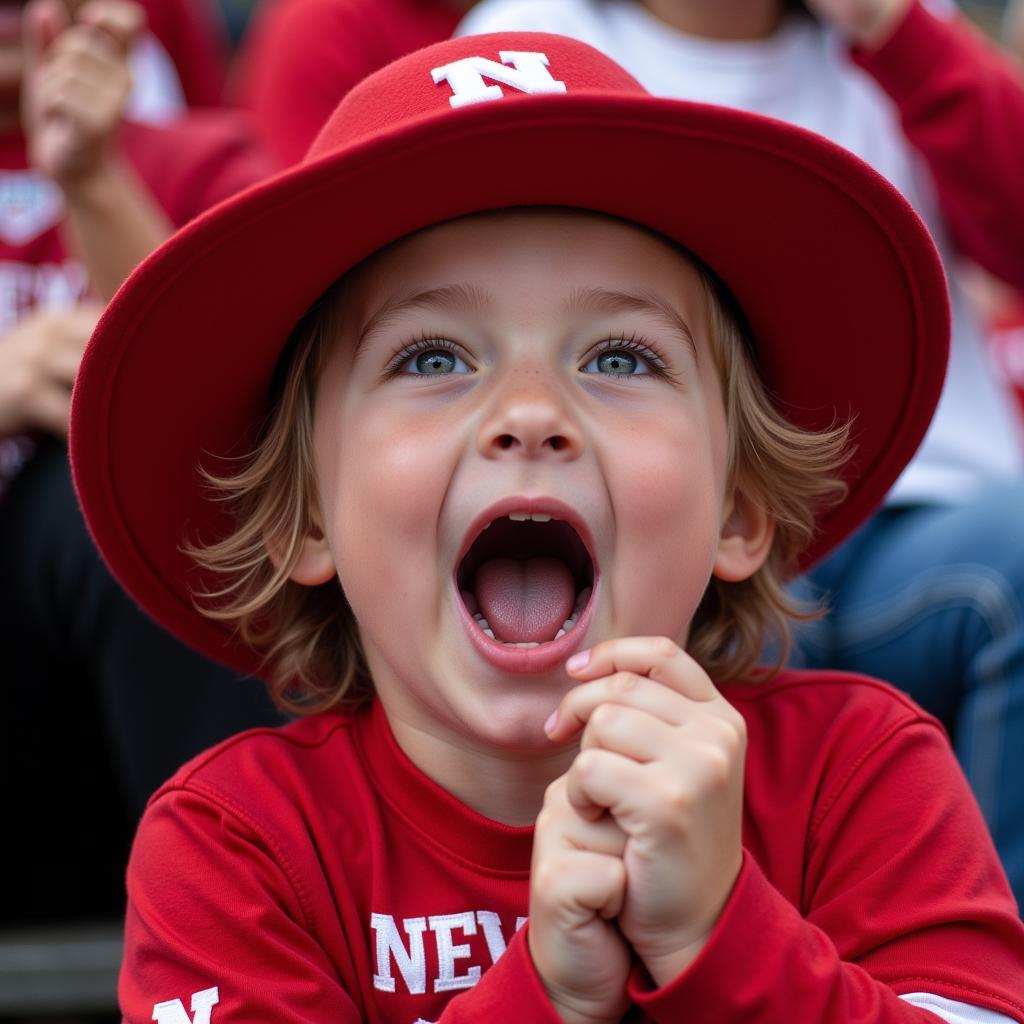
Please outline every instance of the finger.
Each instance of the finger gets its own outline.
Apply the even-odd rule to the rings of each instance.
[[[52,63],[58,61],[78,62],[106,69],[123,60],[119,44],[108,33],[86,26],[76,25],[63,33],[48,50],[48,60]]]
[[[531,873],[531,885],[548,905],[559,905],[565,908],[578,923],[584,923],[597,915],[604,919],[613,919],[621,913],[625,894],[625,870],[621,858],[587,851],[573,850],[537,862]]]
[[[60,346],[47,353],[46,364],[43,368],[46,380],[52,384],[61,386],[70,391],[75,381],[81,362],[82,350]]]
[[[34,396],[28,414],[34,426],[58,437],[66,437],[68,432],[71,392],[69,388],[55,384],[47,384],[40,387]]]
[[[606,812],[616,816],[627,803],[630,793],[644,785],[644,766],[633,760],[611,751],[594,748],[582,751],[578,754],[566,775],[566,798],[580,816],[588,820],[597,820]]]
[[[127,53],[144,28],[146,19],[144,10],[140,5],[120,0],[91,0],[80,9],[77,19],[79,23],[103,33],[114,42],[121,53]]]
[[[646,712],[629,707],[611,704],[603,704],[598,706],[590,717],[581,739],[581,750],[600,749],[609,751],[643,764],[671,756],[680,743],[678,728]]]
[[[603,641],[589,651],[589,659],[582,665],[571,659],[566,663],[569,674],[581,680],[588,680],[620,671],[628,671],[643,675],[669,686],[692,700],[709,701],[719,699],[720,694],[702,668],[671,639],[663,637],[626,637]]]
[[[607,816],[590,820],[581,817],[571,805],[566,795],[566,777],[562,776],[549,787],[544,806],[536,822],[534,845],[535,853],[545,856],[555,856],[567,850],[585,850],[610,856],[621,856],[625,851],[626,836],[613,820]]]
[[[109,120],[111,109],[118,109],[123,92],[108,93],[105,86],[95,87],[95,83],[72,73],[62,77],[60,81],[41,93],[40,114],[47,121],[53,118],[66,119],[76,131],[82,132],[87,140],[101,132]]]
[[[69,22],[66,9],[60,0],[32,0],[25,8],[22,20],[22,46],[25,64],[25,75],[31,74],[42,63],[45,53],[53,42],[68,26]]]
[[[547,735],[554,741],[568,740],[586,726],[596,708],[606,704],[613,704],[636,708],[672,724],[679,725],[686,720],[688,700],[677,691],[648,677],[631,672],[622,671],[576,686],[564,695],[553,717],[546,726]]]

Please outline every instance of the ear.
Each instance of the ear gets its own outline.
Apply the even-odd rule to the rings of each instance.
[[[713,566],[713,576],[728,582],[738,582],[749,578],[763,565],[769,554],[775,531],[775,523],[760,497],[736,484],[726,499],[717,554]]]
[[[327,582],[335,576],[336,569],[330,549],[323,531],[318,524],[313,523],[306,534],[299,540],[297,554],[288,575],[290,579],[297,583],[308,586],[316,586]],[[268,554],[275,567],[280,568],[285,558],[285,552],[279,539],[266,537],[265,543]]]

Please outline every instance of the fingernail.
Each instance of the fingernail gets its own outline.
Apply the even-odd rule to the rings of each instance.
[[[557,723],[558,715],[557,709],[552,712],[546,720],[543,727],[546,734],[549,735],[553,732]]]
[[[585,667],[589,662],[591,655],[590,649],[578,652],[567,660],[566,666],[569,671],[577,671]]]

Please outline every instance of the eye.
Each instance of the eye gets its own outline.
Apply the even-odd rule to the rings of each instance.
[[[665,368],[663,362],[657,354],[634,338],[610,338],[600,344],[590,360],[583,368],[583,373],[593,373],[617,377],[654,376],[663,376]]]
[[[459,355],[459,347],[446,338],[420,338],[395,354],[389,362],[386,372],[388,376],[402,375],[415,376],[444,376],[454,373],[474,372]]]

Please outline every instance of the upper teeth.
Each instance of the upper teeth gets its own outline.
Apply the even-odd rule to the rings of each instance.
[[[519,522],[530,520],[538,522],[549,522],[553,518],[551,515],[540,513],[515,512],[509,513],[508,518],[514,521]]]

